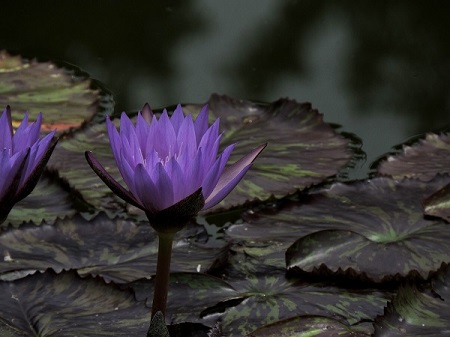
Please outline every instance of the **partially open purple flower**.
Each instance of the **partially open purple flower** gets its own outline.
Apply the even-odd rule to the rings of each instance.
[[[35,187],[45,167],[58,140],[54,136],[54,131],[40,139],[40,131],[42,120],[42,113],[40,113],[36,121],[29,124],[28,119],[28,113],[25,113],[24,119],[14,134],[13,130],[10,106],[7,106],[0,118],[0,224],[5,221],[14,204],[26,197]]]
[[[112,150],[119,170],[129,190],[122,187],[101,165],[90,152],[86,152],[86,157],[90,165],[99,176],[115,193],[126,201],[145,211],[150,218],[162,212],[172,213],[182,209],[190,216],[195,215],[199,210],[209,208],[220,202],[238,183],[250,167],[253,161],[266,145],[258,147],[229,167],[225,167],[234,145],[229,145],[219,156],[218,152],[221,136],[219,132],[219,119],[212,125],[208,126],[208,107],[205,105],[194,122],[191,115],[184,116],[181,106],[177,107],[170,118],[165,109],[158,120],[152,113],[147,103],[137,117],[136,126],[134,126],[126,114],[122,113],[119,133],[113,123],[107,117],[107,127]]]

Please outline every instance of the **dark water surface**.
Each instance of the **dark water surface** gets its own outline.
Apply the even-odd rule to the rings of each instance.
[[[0,25],[0,48],[32,57],[57,60],[75,64],[110,89],[115,97],[117,110],[138,111],[146,100],[154,107],[190,102],[199,103],[206,101],[211,93],[216,92],[242,98],[269,101],[285,96],[301,101],[309,101],[324,114],[326,121],[341,124],[344,131],[355,133],[362,138],[368,157],[359,174],[363,175],[369,163],[398,143],[427,131],[449,130],[450,124],[450,1],[399,1],[316,1],[232,0],[222,1],[202,0],[156,1],[60,1],[3,1]]]

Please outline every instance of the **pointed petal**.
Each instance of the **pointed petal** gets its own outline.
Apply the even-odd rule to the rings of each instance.
[[[150,106],[148,103],[145,103],[141,111],[141,114],[144,119],[145,120],[150,124],[152,121],[154,115]]]
[[[255,159],[263,150],[268,144],[264,144],[252,150],[252,151],[245,156],[229,167],[225,168],[217,184],[212,192],[205,201],[205,205],[203,209],[211,208],[218,203],[230,193],[232,189],[236,186],[250,167],[252,163]]]
[[[155,207],[155,197],[158,198],[156,194],[156,190],[157,190],[155,185],[148,174],[143,164],[138,164],[135,171],[135,184],[134,189],[135,191],[135,195],[140,202],[144,208],[146,212],[151,212],[153,213],[157,211]]]
[[[143,210],[145,210],[131,193],[123,188],[103,167],[94,156],[92,152],[86,150],[85,155],[87,161],[93,170],[100,178],[112,191],[114,193],[128,203],[133,205]]]
[[[197,142],[197,146],[199,146],[201,140],[206,131],[207,131],[209,123],[208,120],[209,108],[207,103],[206,105],[204,105],[196,119],[194,124],[195,128]]]
[[[8,105],[4,110],[1,116],[0,117],[0,149],[12,149],[12,144],[13,132],[10,106]]]
[[[232,144],[225,149],[209,171],[203,173],[203,177],[206,173],[206,179],[202,183],[202,189],[206,200],[209,196],[213,191],[222,175],[222,173],[231,153],[236,145]]]
[[[158,210],[162,210],[171,206],[174,204],[174,198],[173,187],[172,182],[161,163],[157,163],[155,168],[154,173],[151,177],[156,187],[156,195],[157,197],[155,201],[155,208]]]
[[[175,148],[176,142],[176,134],[172,124],[169,118],[166,110],[164,110],[161,116],[158,121],[158,126],[155,131],[154,140],[153,138],[154,143],[154,147],[158,153],[158,154],[161,159],[165,159],[170,156],[173,152]]]
[[[171,158],[167,164],[166,164],[165,168],[172,182],[174,197],[174,203],[175,203],[183,199],[187,196],[195,192],[198,188],[191,190],[186,190],[187,186],[186,178],[183,171],[178,163],[175,158]]]
[[[49,140],[49,142],[43,153],[42,153],[40,158],[37,158],[37,152],[35,158],[36,162],[31,164],[31,170],[27,172],[26,180],[21,180],[21,184],[17,193],[17,201],[21,200],[30,194],[35,187],[38,182],[40,177],[42,174],[59,139],[54,137],[50,138],[46,136]]]
[[[147,152],[147,139],[149,132],[150,126],[149,124],[139,112],[138,114],[136,124],[136,135],[141,151],[144,156]]]
[[[180,104],[178,104],[172,115],[170,119],[173,126],[176,134],[178,134],[180,128],[185,118],[184,115],[182,108]]]

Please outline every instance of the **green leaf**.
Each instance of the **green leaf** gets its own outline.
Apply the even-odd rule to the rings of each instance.
[[[285,279],[284,270],[260,275],[248,275],[245,279],[225,281],[215,277],[198,273],[172,273],[170,279],[167,313],[173,323],[194,322],[213,326],[219,319],[225,336],[242,336],[264,325],[299,315],[326,315],[345,323],[353,324],[370,319],[380,314],[390,295],[370,289],[360,290],[350,290],[321,284],[309,285],[293,280]],[[149,306],[153,289],[152,282],[147,280],[133,282],[132,286],[138,300],[146,299]]]
[[[103,213],[88,221],[79,215],[72,218],[60,219],[53,225],[44,225],[37,227],[32,224],[25,225],[18,229],[12,229],[0,234],[0,279],[11,280],[51,268],[58,272],[69,269],[76,269],[81,276],[100,275],[107,281],[113,281],[119,283],[129,282],[142,278],[148,278],[155,273],[157,257],[157,237],[154,230],[146,223],[137,224],[133,221],[116,218],[111,220]],[[197,248],[194,242],[190,242],[185,238],[192,235],[194,239],[199,229],[191,226],[182,231],[176,236],[174,246],[172,270],[185,271],[205,270],[213,262],[218,249],[203,248],[200,244]]]
[[[378,178],[346,185],[337,183],[322,193],[314,195],[308,203],[291,210],[290,217],[298,216],[297,223],[308,227],[311,233],[298,239],[286,252],[286,262],[289,269],[300,269],[307,272],[318,272],[320,267],[326,267],[329,272],[341,274],[348,270],[350,277],[355,272],[376,282],[388,280],[394,277],[418,276],[426,279],[429,273],[438,269],[442,262],[450,262],[450,227],[444,221],[423,218],[421,200],[432,191],[448,184],[450,177],[438,177],[426,183],[415,180],[396,181],[388,178]]]
[[[450,173],[450,134],[438,134],[429,133],[425,135],[425,139],[421,139],[412,145],[403,145],[402,151],[398,154],[389,156],[384,160],[379,163],[377,170],[379,174],[391,176],[395,178],[414,177],[424,181],[431,180],[435,175],[439,174]]]
[[[420,290],[417,286],[411,284],[403,286],[399,289],[396,297],[390,302],[385,310],[384,315],[378,318],[374,324],[375,330],[374,337],[393,336],[450,336],[450,269],[444,265],[433,279],[431,289],[424,289]]]
[[[44,117],[42,127],[43,131],[50,131],[56,128],[59,133],[71,128],[78,127],[84,122],[91,119],[96,111],[100,96],[98,91],[90,89],[92,83],[85,76],[79,77],[75,76],[74,72],[61,68],[50,62],[41,62],[23,59],[19,56],[12,56],[4,51],[0,51],[0,106],[11,105],[13,122],[17,126],[22,119],[25,111],[30,111],[30,119],[34,120],[39,112],[43,112]]]
[[[11,226],[16,228],[23,223],[28,222],[51,224],[58,218],[74,215],[77,210],[76,208],[79,200],[76,194],[70,194],[68,190],[63,187],[60,179],[53,174],[44,173],[37,185],[30,195],[16,204],[8,216],[7,220],[0,226],[4,228]]]
[[[424,213],[431,216],[440,217],[450,223],[450,184],[448,184],[425,199],[423,203],[424,207]]]
[[[238,185],[218,206],[224,208],[242,204],[246,201],[255,199],[264,200],[271,196],[282,197],[323,181],[329,177],[337,174],[351,159],[348,141],[334,131],[330,125],[324,122],[321,114],[308,103],[299,103],[293,100],[281,99],[269,104],[260,104],[213,94],[208,102],[211,113],[210,119],[220,118],[221,129],[224,133],[222,148],[232,143],[238,143],[228,162],[233,163],[252,149],[264,143],[268,143],[267,147],[256,160],[244,178]],[[185,107],[185,110],[196,114],[201,110],[199,105]]]
[[[370,336],[370,333],[362,331],[356,327],[351,327],[336,320],[320,316],[298,316],[290,319],[279,321],[258,329],[246,336],[249,337],[335,337],[339,336],[346,337],[365,337]]]
[[[34,275],[12,282],[0,281],[0,335],[21,337],[32,336],[48,337],[46,336],[145,336],[150,322],[150,311],[143,304],[136,301],[132,292],[128,290],[121,290],[112,284],[108,285],[101,280],[92,278],[82,279],[73,272],[63,273],[56,275],[52,272]]]
[[[113,176],[121,183],[122,179],[113,157],[106,132],[106,124],[94,124],[87,127],[82,130],[75,133],[70,138],[59,141],[51,157],[47,166],[51,171],[57,171],[60,176],[66,179],[71,188],[78,192],[87,203],[97,210],[107,210],[113,214],[120,214],[124,212],[125,208],[125,202],[121,199],[113,194],[110,189],[106,186],[90,167],[86,161],[85,156],[85,150],[93,151],[96,157]]]

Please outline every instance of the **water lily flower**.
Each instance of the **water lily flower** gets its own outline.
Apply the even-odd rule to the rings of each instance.
[[[169,281],[171,254],[174,235],[194,216],[201,210],[210,208],[219,203],[239,182],[266,145],[260,146],[230,166],[225,166],[235,145],[229,145],[219,156],[219,144],[221,137],[219,133],[219,119],[209,126],[208,121],[208,107],[205,105],[194,122],[191,115],[185,116],[179,104],[170,118],[165,109],[158,120],[147,103],[137,117],[136,126],[132,123],[125,113],[121,113],[120,134],[108,116],[107,127],[111,148],[119,170],[128,189],[124,187],[111,176],[88,150],[85,157],[95,172],[113,192],[129,203],[145,211],[150,223],[157,232],[159,238],[158,253],[152,310],[152,318],[160,312],[165,316]]]
[[[137,117],[135,127],[125,113],[122,113],[120,123],[120,134],[108,116],[106,123],[111,146],[118,168],[128,189],[127,190],[111,176],[95,158],[91,152],[86,152],[86,158],[92,168],[112,191],[129,203],[145,211],[151,221],[162,214],[167,227],[167,216],[171,215],[173,219],[183,217],[190,218],[201,210],[208,209],[219,203],[238,184],[253,162],[266,145],[258,147],[229,167],[225,167],[235,144],[229,145],[219,156],[218,152],[221,136],[219,132],[219,119],[209,126],[208,121],[208,107],[204,106],[194,122],[191,115],[185,116],[179,104],[170,118],[165,109],[158,120],[147,103]]]
[[[37,120],[32,123],[28,123],[28,113],[25,113],[23,120],[14,134],[12,125],[11,110],[8,105],[0,117],[0,224],[4,222],[12,208],[16,203],[26,197],[35,187],[44,169],[57,142],[54,130],[40,140],[40,131],[42,120],[42,113],[39,114]]]

